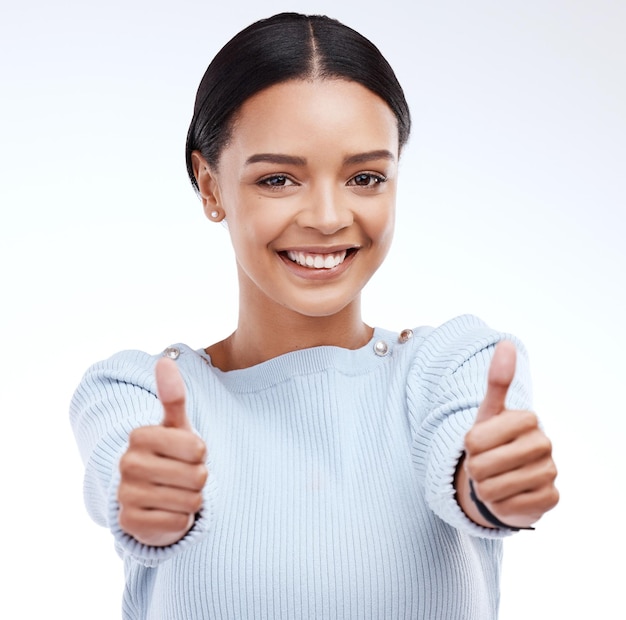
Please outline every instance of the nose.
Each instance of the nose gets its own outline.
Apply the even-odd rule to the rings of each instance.
[[[312,189],[308,197],[305,205],[298,214],[297,222],[299,226],[306,228],[313,228],[325,235],[331,235],[351,225],[354,220],[353,214],[348,204],[348,196],[342,196],[338,189],[326,186]]]

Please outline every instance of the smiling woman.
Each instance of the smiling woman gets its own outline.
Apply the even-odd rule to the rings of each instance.
[[[362,322],[361,291],[386,257],[393,237],[398,162],[410,129],[409,109],[393,72],[372,42],[330,18],[289,13],[257,22],[234,37],[212,61],[199,87],[187,145],[187,168],[208,219],[227,222],[237,264],[240,295],[238,325],[233,333],[204,349],[174,344],[158,356],[128,350],[90,368],[73,397],[71,419],[86,468],[86,504],[95,521],[110,528],[126,566],[124,618],[436,618],[489,620],[498,614],[501,537],[529,527],[558,502],[551,446],[530,409],[528,372],[524,347],[514,338],[492,330],[474,316],[458,317],[438,328],[418,327],[397,333]]]

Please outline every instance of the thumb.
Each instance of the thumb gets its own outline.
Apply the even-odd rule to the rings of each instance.
[[[516,349],[514,344],[510,341],[503,340],[497,344],[491,362],[488,374],[487,390],[484,398],[479,408],[475,422],[477,423],[482,422],[500,413],[506,408],[505,401],[509,387],[514,377],[516,364]]]
[[[175,362],[168,358],[160,358],[157,362],[155,369],[155,373],[157,392],[158,397],[162,404],[163,408],[163,418],[162,425],[168,427],[173,427],[191,430],[190,424],[186,414],[185,405],[185,386],[181,375]]]

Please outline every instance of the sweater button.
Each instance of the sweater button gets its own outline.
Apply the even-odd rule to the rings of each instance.
[[[381,357],[386,356],[389,351],[389,347],[387,343],[383,340],[378,340],[374,345],[374,350],[375,354]]]
[[[409,341],[413,336],[413,331],[410,329],[405,329],[400,333],[398,341],[403,344]]]
[[[168,347],[162,352],[162,356],[174,360],[178,359],[180,355],[180,350],[176,347]]]

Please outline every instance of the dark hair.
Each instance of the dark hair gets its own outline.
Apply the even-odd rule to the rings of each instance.
[[[281,13],[269,18],[255,22],[234,36],[217,54],[205,72],[197,92],[193,116],[188,133],[186,147],[186,160],[188,173],[193,186],[198,189],[191,162],[191,153],[198,149],[210,165],[217,167],[221,153],[230,138],[233,117],[247,99],[270,86],[293,79],[332,78],[345,79],[359,83],[383,99],[397,117],[400,149],[407,142],[410,130],[410,114],[403,91],[392,69],[375,45],[362,35],[334,19],[318,15],[309,16],[296,13]]]

